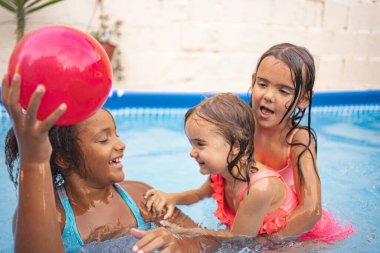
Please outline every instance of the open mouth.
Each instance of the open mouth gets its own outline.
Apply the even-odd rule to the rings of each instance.
[[[121,165],[122,157],[118,157],[116,158],[115,158],[110,161],[109,162],[110,165],[114,168],[120,167]]]
[[[203,167],[201,166],[205,165],[205,162],[197,161],[198,165],[199,163],[199,166]]]
[[[268,108],[264,106],[260,106],[260,110],[263,115],[269,115],[274,114],[274,111],[269,109],[270,108]]]

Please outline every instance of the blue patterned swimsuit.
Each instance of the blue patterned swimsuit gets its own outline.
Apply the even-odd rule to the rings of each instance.
[[[66,216],[66,220],[64,229],[62,233],[62,238],[66,252],[77,252],[84,244],[80,236],[77,228],[75,219],[74,214],[68,199],[64,186],[58,186],[57,190],[61,203],[65,211]],[[113,184],[123,199],[131,210],[137,222],[137,225],[139,229],[145,228],[145,222],[142,217],[137,206],[127,192],[118,184]]]

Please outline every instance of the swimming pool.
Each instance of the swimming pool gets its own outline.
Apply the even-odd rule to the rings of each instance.
[[[318,167],[322,181],[323,197],[323,207],[331,212],[340,220],[350,222],[356,229],[355,235],[336,245],[325,248],[316,245],[313,252],[377,252],[380,247],[380,169],[380,91],[360,92],[316,93],[312,117],[312,124],[318,135]],[[190,146],[183,131],[183,118],[187,108],[201,101],[204,94],[176,94],[132,93],[122,94],[115,92],[105,105],[112,110],[118,125],[118,131],[126,146],[126,154],[124,160],[124,168],[127,179],[140,180],[165,191],[179,191],[199,186],[205,179],[198,171],[198,167],[189,156]],[[9,179],[4,163],[4,155],[2,150],[0,156],[1,169],[0,174],[0,252],[12,252],[12,241],[11,222],[17,199],[16,191]],[[217,205],[209,199],[192,206],[180,208],[202,226],[217,228],[219,224],[212,214]],[[11,124],[2,107],[0,109],[0,149],[4,150],[3,138]],[[298,248],[302,251],[304,244],[292,243],[291,248]]]

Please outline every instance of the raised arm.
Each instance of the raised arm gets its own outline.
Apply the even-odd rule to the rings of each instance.
[[[163,219],[167,219],[171,217],[175,208],[177,204],[180,205],[189,205],[197,202],[201,200],[206,197],[211,196],[212,190],[209,184],[210,182],[208,178],[201,186],[200,188],[186,191],[178,193],[166,193],[156,189],[151,189],[146,192],[144,196],[147,200],[146,205],[149,211],[152,210],[158,213],[166,213]]]
[[[295,188],[299,203],[297,207],[287,218],[287,226],[273,236],[279,239],[286,238],[295,238],[310,230],[318,221],[321,217],[322,213],[321,200],[321,184],[319,176],[317,172],[316,155],[315,143],[313,139],[309,149],[307,150],[302,146],[293,146],[291,150],[291,155],[294,171],[294,176]],[[304,143],[302,144],[307,145],[309,136],[307,132],[303,130],[297,132],[294,138],[295,142]],[[297,159],[300,155],[300,166],[298,168]],[[302,184],[300,178],[304,179]]]
[[[5,76],[2,81],[2,101],[13,123],[13,130],[16,137],[20,156],[19,189],[19,197],[17,209],[15,213],[14,222],[15,252],[64,252],[64,248],[61,239],[61,233],[57,217],[53,185],[49,161],[52,150],[48,135],[48,131],[63,113],[66,109],[66,105],[62,105],[49,116],[46,120],[42,121],[37,120],[36,115],[43,95],[46,89],[42,86],[38,86],[31,99],[26,112],[23,112],[21,107],[18,101],[20,96],[20,77],[16,74],[11,86],[8,81],[8,76]]]

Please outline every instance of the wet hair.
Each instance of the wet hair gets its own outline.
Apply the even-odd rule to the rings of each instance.
[[[236,179],[242,181],[249,182],[249,176],[254,163],[254,137],[255,123],[252,108],[239,97],[230,93],[222,93],[206,99],[196,106],[188,110],[185,116],[185,124],[192,116],[196,116],[214,125],[217,129],[217,133],[223,137],[230,146],[229,153],[227,159],[229,173]],[[243,157],[248,157],[244,174],[239,168],[237,176],[232,173],[232,169],[236,166],[240,166],[239,163]],[[232,146],[238,142],[240,148],[239,152],[232,160],[231,158]]]
[[[317,137],[315,132],[311,127],[311,114],[313,90],[315,78],[315,66],[313,57],[306,48],[287,43],[282,43],[273,46],[266,51],[260,58],[256,67],[256,73],[259,68],[262,61],[267,57],[273,57],[281,61],[289,67],[295,91],[294,97],[290,105],[282,118],[280,124],[285,118],[285,117],[291,113],[291,124],[292,126],[290,130],[287,134],[287,143],[292,146],[303,146],[304,148],[297,159],[298,168],[301,182],[299,183],[304,184],[304,176],[302,173],[300,161],[301,156],[306,152],[310,153],[313,160],[314,168],[319,178],[314,157],[310,151],[310,146],[313,139],[315,142],[315,147],[317,151]],[[296,128],[301,128],[307,130],[309,137],[308,144],[306,145],[302,143],[289,143],[288,140],[292,132]],[[302,109],[296,106],[305,95],[310,100],[307,108]],[[300,123],[307,111],[307,125],[305,126],[300,125]],[[252,94],[250,94],[250,105],[252,105]],[[294,112],[290,111],[295,107]],[[253,92],[251,88],[249,92]]]
[[[77,125],[71,125],[69,126],[55,126],[50,129],[48,134],[52,147],[52,153],[50,159],[50,165],[54,184],[57,186],[64,184],[64,176],[75,171],[85,178],[86,175],[84,155],[80,143]],[[19,170],[19,152],[16,138],[12,127],[8,131],[5,140],[5,161],[10,178],[16,187],[18,186]],[[101,108],[105,110],[111,114],[108,110]]]

